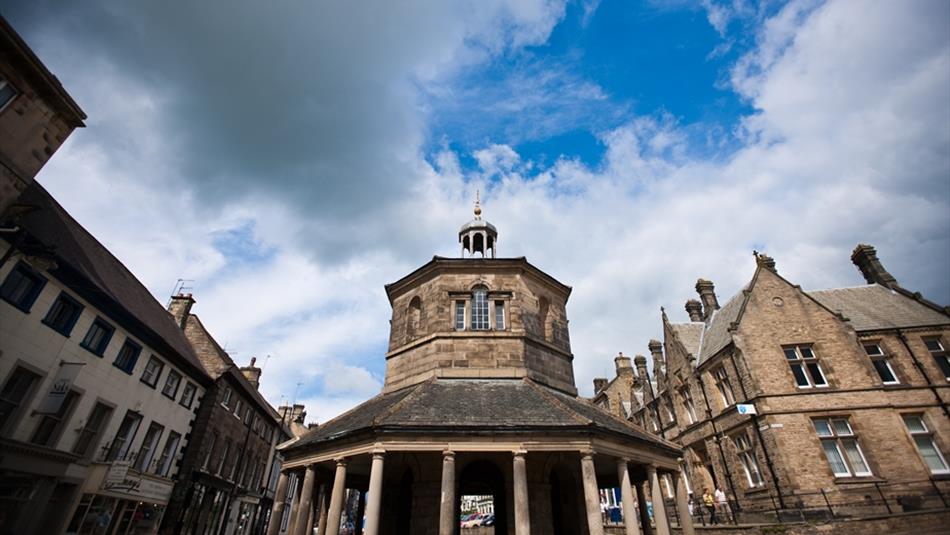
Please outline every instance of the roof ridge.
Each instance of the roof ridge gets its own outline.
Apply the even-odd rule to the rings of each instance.
[[[541,387],[528,378],[523,378],[522,381],[538,392],[544,397],[555,404],[573,418],[585,425],[589,425],[594,423],[594,421],[579,414],[551,393],[547,392]]]

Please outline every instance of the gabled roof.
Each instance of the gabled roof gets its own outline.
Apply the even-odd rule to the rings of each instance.
[[[814,299],[833,312],[839,312],[850,321],[851,326],[857,331],[861,331],[943,325],[950,325],[950,317],[901,293],[877,284],[872,284],[866,286],[821,290],[806,292]]]
[[[598,432],[623,436],[627,439],[650,443],[665,449],[678,450],[678,446],[649,434],[637,426],[610,414],[586,400],[558,392],[527,379],[516,380],[510,379],[481,380],[477,379],[433,379],[395,392],[381,394],[315,429],[288,448],[292,452],[295,448],[325,443],[367,432],[434,433],[468,434],[475,431],[528,433],[535,432]]]
[[[696,357],[700,356],[701,344],[705,328],[705,324],[701,322],[690,322],[688,323],[670,323],[670,328],[681,343],[686,351]]]
[[[729,330],[730,326],[738,320],[748,298],[746,290],[751,284],[736,294],[718,310],[714,312],[705,328],[698,358],[697,365],[715,355],[729,344],[732,340]]]
[[[23,215],[19,224],[27,234],[18,247],[22,251],[53,257],[57,265],[49,272],[79,295],[91,303],[140,340],[168,358],[174,359],[178,365],[204,384],[210,384],[210,379],[193,351],[184,334],[167,311],[132,273],[113,254],[74,219],[67,212],[44,188],[34,181],[18,198],[18,204],[34,205],[37,209]]]

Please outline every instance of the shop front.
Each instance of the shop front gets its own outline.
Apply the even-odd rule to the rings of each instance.
[[[173,487],[171,481],[132,470],[126,460],[110,463],[96,463],[83,489],[83,494],[67,529],[68,535],[146,535],[156,533],[158,529]]]

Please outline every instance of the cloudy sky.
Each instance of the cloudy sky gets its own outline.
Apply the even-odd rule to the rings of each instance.
[[[475,190],[481,190],[485,217],[499,228],[501,256],[522,256],[575,289],[568,308],[578,385],[589,396],[592,377],[611,374],[615,353],[646,353],[647,340],[660,335],[659,307],[680,321],[698,276],[714,280],[722,302],[738,290],[754,272],[753,248],[774,256],[781,274],[808,289],[864,284],[848,257],[857,242],[871,243],[899,282],[941,303],[950,303],[950,4],[943,0],[746,2],[741,0],[623,2],[590,0],[377,1],[33,2],[0,1],[1,10],[89,115],[86,128],[76,132],[37,177],[71,213],[133,270],[163,304],[179,279],[187,279],[198,301],[195,311],[240,364],[257,355],[265,365],[262,390],[274,404],[294,399],[306,403],[311,420],[323,421],[380,391],[390,311],[383,287],[436,255],[456,256],[456,229],[470,218]]]

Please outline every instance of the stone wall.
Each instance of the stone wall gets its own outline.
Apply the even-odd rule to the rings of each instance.
[[[940,511],[934,511],[907,513],[872,518],[840,520],[818,523],[804,523],[770,524],[735,526],[695,526],[696,535],[879,535],[945,535],[950,525],[950,511],[945,509]],[[608,528],[604,532],[612,535],[624,533],[616,528]],[[671,532],[675,535],[681,535],[682,531],[674,527]]]

